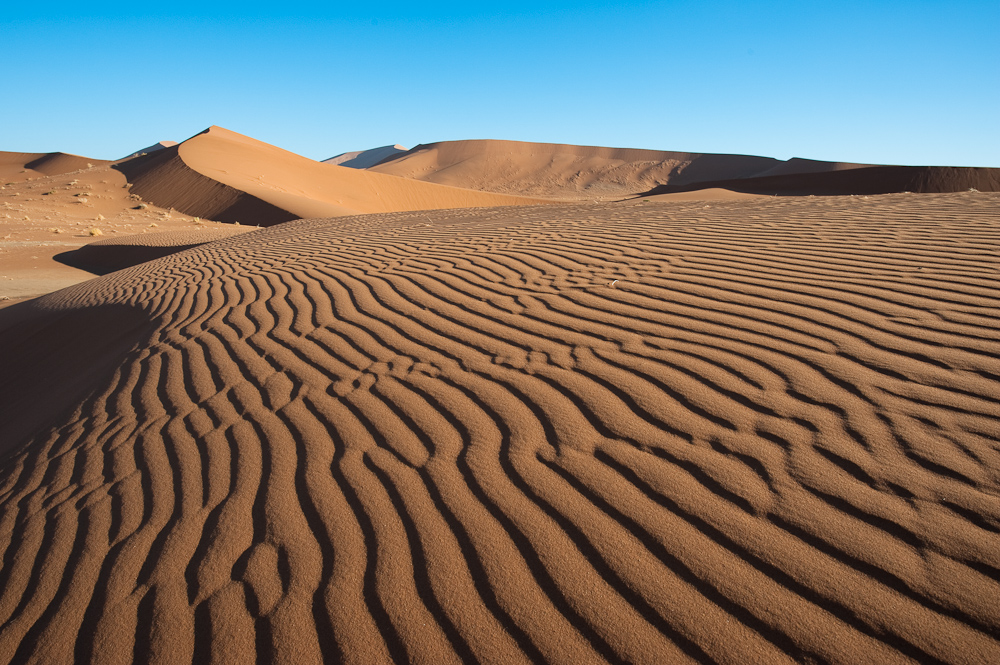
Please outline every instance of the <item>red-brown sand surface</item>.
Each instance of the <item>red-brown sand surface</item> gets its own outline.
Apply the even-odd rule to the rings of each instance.
[[[392,156],[372,167],[370,171],[476,190],[566,200],[599,200],[618,199],[647,191],[659,185],[689,185],[696,182],[711,181],[767,175],[834,171],[856,168],[862,165],[799,159],[784,161],[758,156],[694,153],[492,140],[468,140],[433,143],[418,146],[407,152]]]
[[[209,243],[0,310],[0,438],[6,451],[0,470],[0,661],[22,663],[464,662],[641,663],[1000,663],[1000,196],[966,193],[571,205],[400,213],[295,222]]]

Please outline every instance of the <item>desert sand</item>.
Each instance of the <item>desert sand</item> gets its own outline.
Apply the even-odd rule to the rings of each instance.
[[[160,150],[178,145],[176,141],[167,140],[158,142],[134,152],[121,159],[125,160],[155,152]]]
[[[942,193],[972,191],[1000,191],[1000,168],[951,167],[879,166],[875,167],[858,167],[827,172],[770,172],[763,175],[735,179],[709,180],[683,184],[664,183],[646,192],[643,196],[684,193],[693,195],[710,190],[725,190],[735,193],[791,196],[830,195],[865,195],[895,193]]]
[[[324,163],[359,169],[371,167],[393,156],[406,152],[408,149],[398,144],[383,146],[361,151],[353,151],[340,154],[322,161]]]
[[[507,194],[568,200],[612,200],[646,192],[660,185],[683,186],[706,181],[717,181],[782,174],[824,173],[861,167],[865,165],[800,159],[781,160],[747,155],[711,154],[491,140],[470,140],[441,142],[418,146],[407,152],[388,157],[368,170],[459,187]]]
[[[214,220],[267,226],[299,218],[340,216],[367,213],[430,209],[539,204],[540,200],[463,189],[319,162],[220,127],[214,126],[180,144],[123,162],[116,166],[127,178],[135,194],[162,207],[174,208],[190,215]]]
[[[0,177],[7,185],[47,176],[54,176],[108,164],[107,160],[96,160],[81,156],[58,152],[54,153],[34,153],[0,152]]]
[[[654,198],[620,202],[397,212],[293,221],[198,245],[0,310],[0,637],[0,662],[553,663],[996,663],[1000,653],[1000,194],[969,193],[753,198],[706,202]],[[212,131],[193,142],[157,151],[167,175],[194,184],[201,177],[295,215],[316,182],[306,169],[270,173],[231,135]],[[158,242],[118,238],[98,256],[127,256],[141,246],[188,247],[197,231],[180,229]],[[371,198],[359,187],[315,200],[340,212]],[[181,209],[183,191],[159,203]],[[393,196],[421,199],[398,183]]]
[[[155,234],[162,231],[186,233],[238,228],[201,219],[150,203],[133,194],[125,177],[109,162],[60,153],[42,154],[0,152],[0,308],[93,278],[93,274],[76,266],[71,254],[92,242],[114,237]]]
[[[86,280],[98,273],[127,266],[165,253],[151,249],[151,240],[103,243],[76,255],[77,250],[109,234],[219,232],[219,225],[264,226],[305,217],[331,217],[374,212],[540,204],[548,201],[455,188],[318,162],[219,127],[212,127],[182,143],[161,141],[113,162],[62,153],[0,153],[0,308]],[[207,241],[210,234],[191,239],[191,245]]]

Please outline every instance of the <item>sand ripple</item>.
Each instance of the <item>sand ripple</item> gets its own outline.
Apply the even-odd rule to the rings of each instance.
[[[45,325],[47,343],[106,334],[95,313],[129,312],[133,335],[96,361],[77,397],[2,418],[40,424],[0,467],[0,660],[12,662],[554,662],[916,662],[983,663],[1000,661],[1000,249],[996,195],[956,194],[462,210],[298,221],[219,241],[111,274],[0,314],[21,317],[20,332]],[[16,363],[17,337],[0,331],[3,358],[27,392],[47,379]]]

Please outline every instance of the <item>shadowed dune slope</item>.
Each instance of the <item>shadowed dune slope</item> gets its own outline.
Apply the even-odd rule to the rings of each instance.
[[[7,182],[18,182],[34,178],[57,175],[110,163],[105,160],[97,160],[75,155],[60,152],[48,153],[34,153],[0,152],[0,180]]]
[[[749,177],[776,169],[792,172],[829,170],[857,166],[851,165],[795,159],[784,162],[770,158],[740,155],[722,155],[492,140],[470,140],[433,143],[418,146],[406,153],[387,159],[369,170],[410,178],[486,191],[567,199],[594,198],[618,198],[642,192],[664,183],[685,184],[699,181]]]
[[[377,212],[535,204],[544,202],[519,197],[505,196],[426,183],[318,162],[219,127],[213,127],[175,147],[169,147],[116,165],[132,182],[132,192],[157,205],[213,220],[267,226],[299,218],[338,216]]]
[[[405,213],[294,222],[210,243],[0,311],[0,359],[7,391],[38,396],[37,401],[0,402],[0,439],[10,448],[0,470],[0,662],[555,663],[987,663],[1000,661],[1000,312],[997,195],[942,195],[526,207]],[[27,348],[56,353],[41,369],[22,356]]]
[[[367,150],[348,152],[323,160],[323,163],[338,165],[359,169],[371,167],[388,158],[407,151],[406,147],[396,144],[397,145],[384,146]]]
[[[765,171],[758,173],[753,177],[760,177],[776,175],[787,175],[803,173],[820,173],[847,170],[867,167],[871,165],[841,162],[829,162],[799,158],[792,158],[786,161],[780,162],[775,166]]]
[[[168,141],[161,141],[134,152],[121,159],[124,160],[151,153],[170,147],[178,145],[179,144],[175,141],[166,140]]]
[[[659,185],[645,195],[659,195],[719,188],[737,192],[767,195],[866,195],[911,192],[920,193],[942,193],[967,191],[971,189],[982,192],[1000,192],[1000,168],[952,167],[877,166],[816,173],[797,173],[740,179],[703,182],[686,185]]]

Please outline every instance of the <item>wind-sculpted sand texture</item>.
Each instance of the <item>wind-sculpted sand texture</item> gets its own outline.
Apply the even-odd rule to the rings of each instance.
[[[1000,244],[1000,196],[969,194],[469,209],[298,221],[197,247],[0,311],[0,364],[8,371],[0,406],[0,437],[14,447],[0,470],[0,660],[12,662],[491,662],[682,662],[987,663],[1000,661]],[[27,340],[89,351],[65,377],[26,358]],[[55,400],[18,401],[11,396],[46,392],[81,374],[90,379]]]

